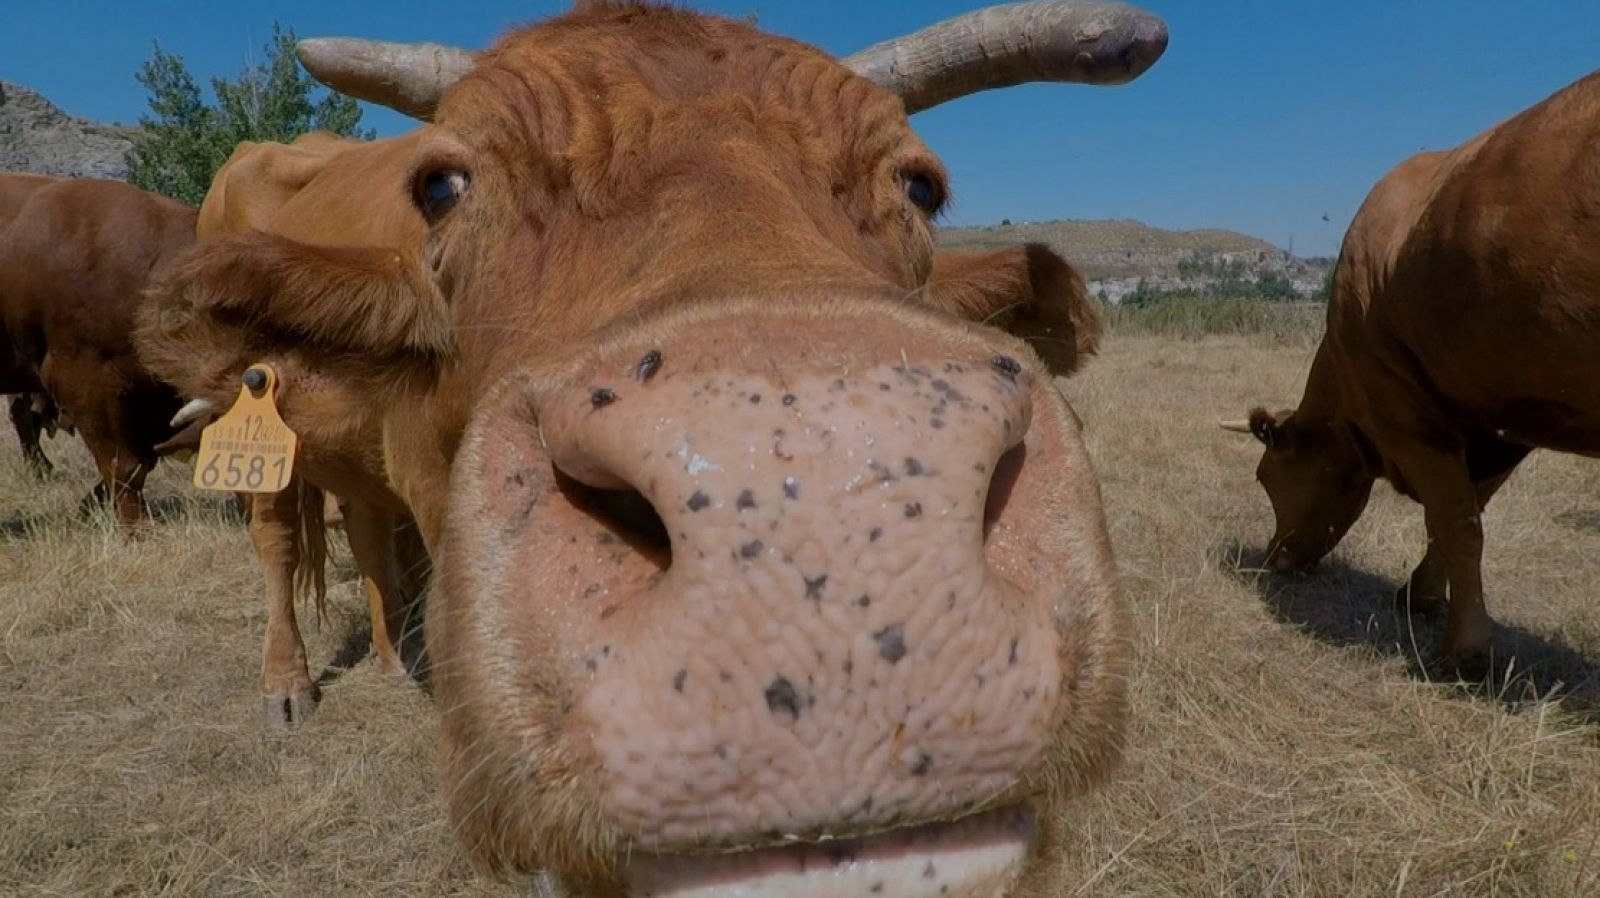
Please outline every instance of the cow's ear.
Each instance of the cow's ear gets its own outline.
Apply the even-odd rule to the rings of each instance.
[[[1074,372],[1097,349],[1101,328],[1100,316],[1079,272],[1044,244],[1027,244],[989,252],[945,252],[937,254],[925,295],[936,306],[965,318],[1000,327],[1028,341],[1056,375]]]
[[[1269,412],[1264,408],[1258,407],[1251,410],[1248,421],[1251,433],[1268,448],[1287,450],[1292,449],[1293,442],[1290,421],[1294,410],[1281,410],[1275,413]]]
[[[181,323],[186,315],[201,315],[234,322],[266,341],[280,340],[352,351],[382,358],[416,356],[425,359],[449,354],[451,343],[448,310],[431,281],[421,271],[416,260],[391,249],[310,245],[271,234],[250,232],[201,241],[155,275],[145,294],[158,312],[154,325]]]
[[[259,361],[277,365],[287,386],[291,369],[304,389],[339,393],[374,405],[435,375],[453,350],[447,305],[414,260],[397,251],[373,248],[315,246],[253,231],[201,241],[154,275],[140,308],[135,339],[141,358],[151,371],[188,397],[231,401],[244,368]]]

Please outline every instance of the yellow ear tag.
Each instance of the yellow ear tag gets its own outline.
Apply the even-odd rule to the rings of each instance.
[[[239,396],[231,408],[202,431],[192,482],[198,489],[258,493],[277,493],[288,484],[292,472],[298,437],[283,421],[275,407],[275,394],[278,381],[272,367],[257,363],[245,371]]]

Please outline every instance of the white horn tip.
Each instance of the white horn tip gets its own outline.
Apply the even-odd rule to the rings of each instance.
[[[1239,419],[1241,420],[1220,421],[1219,426],[1226,431],[1245,434],[1253,434],[1248,419]]]
[[[193,399],[184,405],[174,416],[169,423],[172,428],[180,428],[215,410],[215,405],[210,400],[202,399]]]

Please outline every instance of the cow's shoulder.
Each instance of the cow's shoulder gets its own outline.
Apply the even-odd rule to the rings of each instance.
[[[1347,230],[1336,265],[1331,302],[1335,316],[1345,313],[1360,315],[1365,313],[1375,295],[1381,295],[1400,249],[1416,227],[1443,166],[1451,156],[1449,152],[1426,151],[1414,154],[1386,173],[1368,193]]]

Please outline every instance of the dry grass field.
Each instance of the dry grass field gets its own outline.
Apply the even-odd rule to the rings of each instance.
[[[1137,636],[1129,754],[1114,780],[1074,807],[1073,895],[1098,896],[1503,896],[1587,898],[1600,894],[1600,463],[1536,453],[1489,509],[1485,574],[1499,654],[1517,656],[1489,689],[1430,681],[1415,660],[1437,638],[1438,622],[1397,618],[1388,597],[1423,548],[1420,510],[1381,487],[1363,520],[1315,576],[1285,581],[1249,572],[1271,530],[1269,505],[1253,479],[1256,445],[1214,425],[1256,401],[1290,404],[1297,396],[1315,339],[1305,329],[1191,339],[1141,334],[1126,326],[1065,390],[1085,421]],[[287,737],[262,731],[256,679],[264,616],[246,531],[215,499],[194,497],[176,465],[156,476],[151,496],[164,520],[138,541],[72,513],[89,480],[86,452],[67,438],[46,445],[67,472],[42,486],[27,481],[9,433],[0,437],[0,869],[0,895],[501,895],[510,888],[477,880],[455,853],[433,777],[434,709],[416,685],[380,676],[363,651],[364,605],[338,534],[330,621],[308,642],[325,698],[310,726]]]

